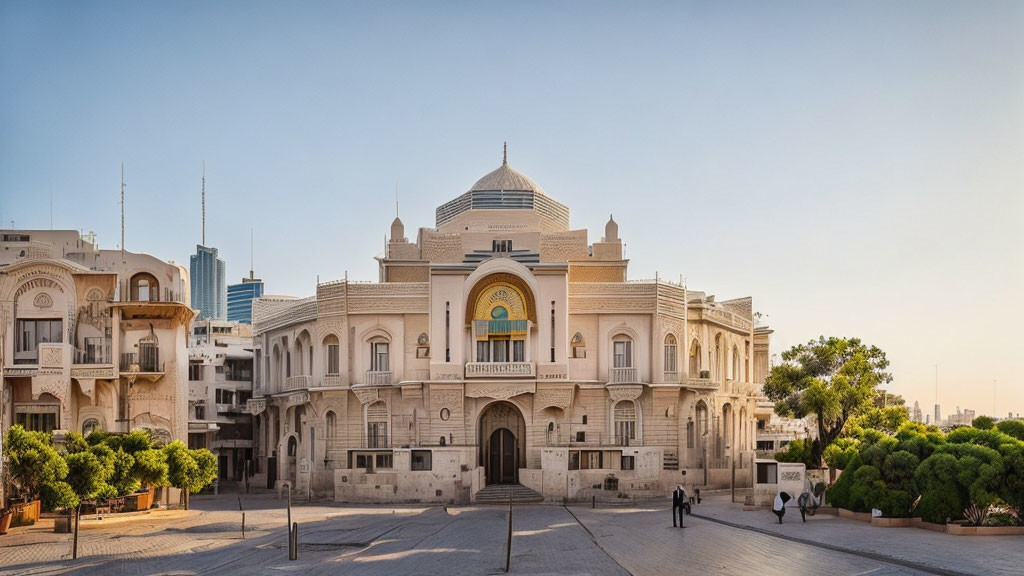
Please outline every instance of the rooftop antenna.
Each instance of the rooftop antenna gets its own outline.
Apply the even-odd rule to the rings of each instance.
[[[125,191],[126,185],[124,179],[124,167],[122,161],[121,166],[121,248],[122,262],[124,262],[124,253],[125,247],[124,243],[125,227]]]
[[[253,239],[254,237],[253,233],[253,229],[251,226],[250,233],[250,280],[254,279],[253,253],[254,252],[253,247],[254,243]]]
[[[503,165],[507,165],[507,141],[503,143]]]
[[[52,193],[52,183],[50,187],[49,201],[50,223],[50,229],[53,230],[53,216]]]
[[[203,161],[202,168],[202,242],[201,242],[203,246],[206,246],[205,239],[205,161]]]
[[[400,217],[399,216],[399,205],[398,186],[398,182],[396,182],[395,187],[395,198],[396,214],[396,218]]]

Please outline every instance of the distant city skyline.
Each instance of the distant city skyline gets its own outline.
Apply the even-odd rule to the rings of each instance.
[[[103,248],[116,248],[120,237],[120,164],[124,161],[127,186],[125,248],[185,264],[195,244],[202,242],[200,192],[205,160],[207,244],[218,248],[229,279],[244,275],[254,228],[255,266],[273,294],[309,296],[316,279],[376,279],[376,261],[397,202],[409,236],[434,223],[434,210],[500,163],[502,141],[509,141],[509,164],[536,180],[551,197],[569,206],[571,223],[597,241],[610,212],[619,224],[632,277],[682,278],[725,299],[749,295],[774,330],[773,354],[823,334],[858,337],[887,351],[895,380],[887,389],[928,410],[935,404],[934,365],[939,364],[938,404],[972,406],[979,414],[1024,412],[1024,361],[1015,332],[1024,319],[1024,253],[1018,235],[1024,204],[1024,106],[1024,5],[1017,3],[698,4],[554,6],[465,6],[447,11],[428,6],[262,5],[242,12],[229,5],[187,3],[164,5],[5,2],[0,7],[0,69],[9,80],[0,91],[0,215],[3,228],[65,228],[95,231]]]

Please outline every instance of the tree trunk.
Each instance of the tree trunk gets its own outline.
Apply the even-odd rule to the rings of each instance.
[[[74,523],[73,546],[73,551],[72,558],[77,559],[79,528],[79,524],[81,503],[80,501],[78,505],[74,510]]]

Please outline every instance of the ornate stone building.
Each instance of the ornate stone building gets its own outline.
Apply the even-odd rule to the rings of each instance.
[[[756,422],[754,414],[759,388],[754,376],[768,365],[767,330],[755,331],[750,297],[724,301],[666,280],[629,280],[617,223],[610,218],[599,241],[588,243],[588,231],[569,229],[569,208],[547,195],[534,181],[503,163],[461,195],[437,209],[434,228],[420,228],[411,242],[399,218],[392,223],[378,283],[339,281],[319,284],[313,297],[302,299],[265,297],[254,302],[256,381],[249,411],[257,415],[254,439],[259,477],[271,487],[287,480],[297,489],[333,494],[337,500],[472,501],[489,485],[520,483],[553,500],[661,493],[683,480],[694,485],[727,485],[735,461],[739,484],[749,484]]]
[[[13,423],[41,431],[77,430],[86,433],[98,428],[113,432],[147,428],[160,443],[187,437],[187,331],[194,312],[189,306],[188,273],[183,267],[143,254],[96,248],[93,237],[81,237],[77,231],[3,230],[0,239],[0,367],[3,373],[0,400],[0,426],[5,432]]]

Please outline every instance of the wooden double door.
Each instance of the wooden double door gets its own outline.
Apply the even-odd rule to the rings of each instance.
[[[519,459],[518,440],[511,430],[507,428],[498,428],[492,432],[489,439],[488,451],[487,484],[509,484],[516,483],[519,465]]]

